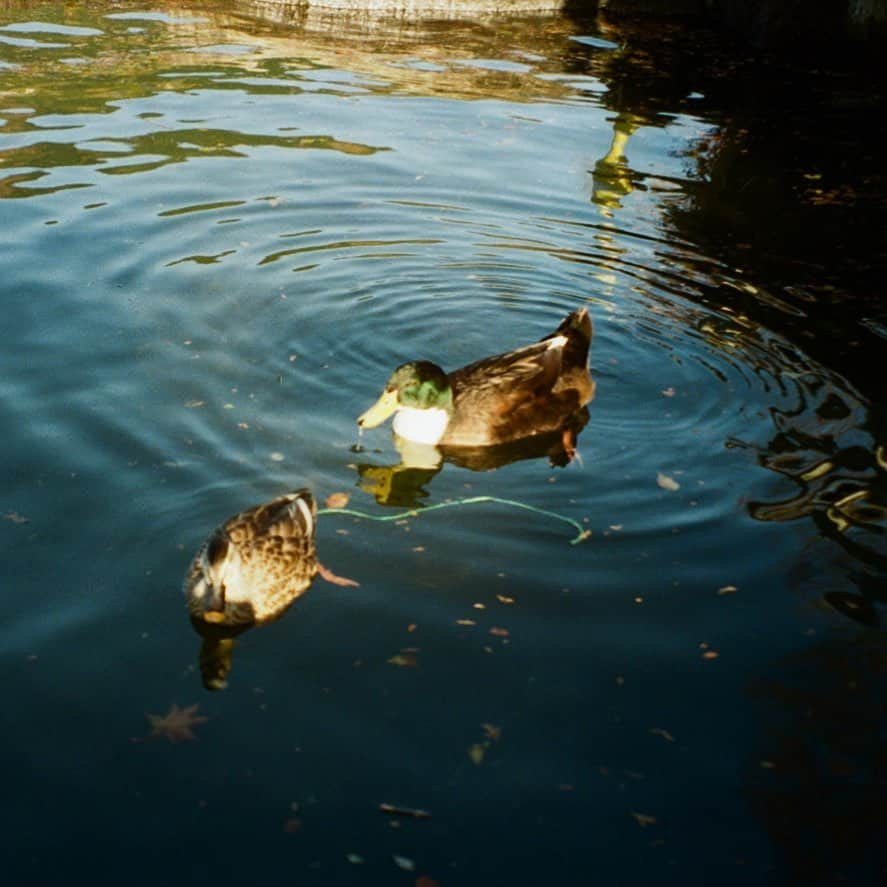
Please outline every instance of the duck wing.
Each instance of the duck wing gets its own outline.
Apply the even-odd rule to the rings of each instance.
[[[539,341],[510,352],[485,358],[454,371],[449,377],[454,393],[454,416],[441,443],[452,446],[487,446],[559,428],[570,414],[586,404],[593,396],[593,384],[588,373],[587,362],[592,330],[587,308],[581,308],[567,316],[557,329]]]

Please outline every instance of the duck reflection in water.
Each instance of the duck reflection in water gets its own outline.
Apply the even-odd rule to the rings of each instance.
[[[449,373],[427,360],[404,363],[391,375],[379,400],[357,419],[361,429],[375,427],[393,415],[394,442],[402,461],[395,466],[358,465],[362,488],[372,493],[381,504],[415,505],[428,494],[423,488],[447,461],[474,470],[490,470],[518,460],[547,456],[553,465],[567,465],[575,456],[578,435],[589,419],[587,405],[595,394],[595,384],[587,368],[593,326],[586,307],[570,313],[555,330],[539,341],[505,353],[485,358]]]
[[[331,574],[317,560],[315,543],[316,503],[310,491],[302,489],[245,510],[232,517],[214,531],[199,549],[186,574],[184,590],[192,626],[203,638],[199,661],[204,686],[208,689],[223,689],[227,684],[235,637],[250,627],[277,619],[309,588],[316,574],[340,584],[357,584]]]

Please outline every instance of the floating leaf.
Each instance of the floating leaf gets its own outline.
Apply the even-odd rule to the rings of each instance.
[[[680,488],[680,484],[671,477],[661,472],[657,472],[657,485],[663,489],[670,491],[675,491]]]
[[[468,749],[468,754],[473,763],[478,766],[482,763],[486,751],[487,745],[480,743],[475,743]]]
[[[286,833],[295,833],[301,830],[302,824],[302,820],[296,817],[294,817],[285,821],[283,828]]]
[[[496,597],[499,602],[505,604],[515,604],[515,598],[499,594],[497,594]]]
[[[347,587],[359,587],[359,582],[346,577],[339,576],[331,571],[318,561],[317,564],[317,572],[324,580],[338,586]]]
[[[415,870],[415,863],[412,859],[394,854],[392,858],[396,865],[403,870],[411,872]]]
[[[497,726],[487,723],[482,723],[481,726],[484,732],[486,738],[492,741],[498,741],[501,737],[501,728]]]
[[[631,814],[642,828],[657,822],[656,817],[638,812],[632,811]]]
[[[423,809],[403,807],[383,802],[379,804],[379,810],[385,813],[421,819],[426,819],[431,818],[431,813]]]
[[[675,394],[675,389],[670,386],[661,391],[662,395],[666,397],[673,397]]]
[[[325,504],[327,508],[336,509],[343,508],[348,504],[350,497],[348,493],[342,492],[335,492],[326,497]]]
[[[489,629],[489,634],[500,637],[508,637],[509,633],[508,629],[496,626],[494,626]]]
[[[403,651],[387,659],[387,663],[400,667],[405,667],[412,668],[418,665],[417,657],[413,651]]]
[[[358,854],[354,853],[347,853],[346,856],[347,861],[353,864],[364,864],[364,858]]]
[[[439,882],[427,875],[420,875],[414,882],[414,887],[440,887],[440,882]]]
[[[668,731],[662,728],[652,728],[650,731],[652,734],[660,736],[669,742],[674,742],[675,740],[672,734]]]
[[[717,593],[720,597],[738,591],[737,587],[733,585],[727,585],[718,589]]]
[[[163,716],[147,714],[147,718],[152,727],[151,737],[165,737],[172,743],[195,740],[197,738],[191,728],[208,720],[205,716],[197,715],[198,703],[182,709],[174,703],[167,714]]]
[[[10,511],[3,514],[4,519],[16,524],[21,524],[28,523],[29,519],[25,517],[14,511]]]

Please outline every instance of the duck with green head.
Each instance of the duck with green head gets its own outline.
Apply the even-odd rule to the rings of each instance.
[[[403,364],[394,371],[377,402],[358,418],[360,428],[374,428],[394,414],[393,431],[401,438],[417,443],[457,448],[493,446],[568,428],[572,416],[593,399],[595,386],[588,369],[588,354],[592,336],[592,325],[587,308],[583,307],[569,314],[553,332],[538,341],[514,350],[482,359],[449,373],[429,361],[414,361]]]

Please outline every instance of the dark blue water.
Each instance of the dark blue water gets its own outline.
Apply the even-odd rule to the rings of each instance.
[[[415,25],[369,20],[269,22],[250,5],[95,5],[6,4],[0,14],[0,291],[3,307],[0,394],[4,483],[0,502],[4,877],[9,884],[99,883],[438,884],[449,885],[874,883],[884,863],[875,826],[884,812],[885,560],[884,318],[873,296],[872,203],[857,206],[830,158],[844,132],[804,119],[819,140],[782,175],[778,194],[764,182],[780,143],[743,153],[755,115],[670,31],[650,41],[670,53],[653,65],[616,25],[559,18]],[[582,304],[596,324],[590,364],[598,386],[574,461],[563,468],[536,457],[482,472],[451,463],[405,473],[387,427],[358,436],[355,422],[399,362],[428,357],[448,369],[543,336]],[[375,515],[475,496],[503,497],[569,518],[592,533],[574,546],[575,527],[539,512],[491,503],[459,506],[388,523],[324,514],[316,534],[320,559],[359,588],[316,582],[281,620],[238,637],[227,691],[205,691],[180,586],[191,556],[212,528],[239,509],[303,486]],[[193,740],[153,736],[149,719],[196,704]],[[851,244],[833,256],[819,249],[820,221]],[[382,812],[384,803],[431,813],[419,818]]]

